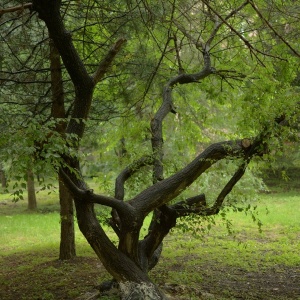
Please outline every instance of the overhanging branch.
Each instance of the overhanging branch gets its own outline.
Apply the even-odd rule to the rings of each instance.
[[[204,216],[208,216],[218,214],[221,208],[226,197],[232,190],[236,183],[241,179],[245,172],[248,164],[250,160],[246,159],[239,167],[231,178],[224,187],[216,199],[212,207],[206,207],[205,195],[204,194],[194,197],[188,199],[184,201],[179,202],[169,207],[175,211],[176,211],[176,217],[182,217],[191,214],[196,214]]]
[[[148,235],[140,242],[141,248],[145,253],[149,263],[154,253],[170,230],[176,225],[177,218],[186,216],[192,214],[196,214],[204,216],[214,215],[219,212],[225,198],[231,191],[234,186],[241,178],[244,174],[247,166],[254,154],[260,155],[262,154],[258,147],[260,144],[258,141],[252,142],[248,139],[244,139],[240,141],[240,143],[242,149],[234,154],[239,156],[239,152],[244,152],[244,161],[222,190],[216,200],[212,207],[207,207],[205,195],[201,194],[187,199],[170,206],[164,205],[161,206],[156,215],[156,219],[152,222],[152,226],[149,231]]]
[[[130,201],[131,205],[145,214],[147,214],[153,210],[167,203],[176,197],[185,189],[190,185],[204,172],[216,162],[227,157],[244,158],[249,157],[249,155],[262,155],[264,150],[261,146],[263,142],[263,140],[252,143],[250,139],[241,139],[243,140],[221,142],[213,144],[210,146],[188,165],[184,168],[172,176],[157,183],[145,190]]]

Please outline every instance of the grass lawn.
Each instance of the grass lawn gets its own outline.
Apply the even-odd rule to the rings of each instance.
[[[258,217],[263,224],[261,234],[251,217],[243,212],[239,213],[229,212],[228,217],[233,225],[234,231],[232,235],[228,234],[221,217],[217,218],[209,233],[202,238],[195,239],[192,235],[175,230],[166,238],[161,260],[150,275],[172,299],[290,299],[300,299],[300,258],[299,254],[300,244],[300,195],[296,192],[288,191],[261,195]],[[57,193],[39,192],[38,197],[39,212],[30,213],[26,209],[26,201],[12,203],[8,194],[0,194],[0,299],[76,299],[92,290],[104,280],[111,279],[105,270],[77,228],[76,233],[77,258],[69,262],[57,261],[60,235],[59,230],[58,197]],[[104,296],[100,299],[113,299],[112,296]]]

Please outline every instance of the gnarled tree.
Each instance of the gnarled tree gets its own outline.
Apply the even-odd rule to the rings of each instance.
[[[174,89],[181,85],[194,85],[213,77],[215,81],[227,82],[230,88],[234,79],[240,81],[245,89],[254,85],[256,79],[252,72],[257,68],[272,69],[272,75],[265,73],[266,87],[274,80],[274,87],[257,94],[266,107],[270,110],[280,84],[276,83],[276,68],[280,71],[281,64],[299,57],[297,50],[283,34],[289,21],[279,27],[274,27],[272,19],[264,18],[264,10],[272,8],[272,13],[267,16],[277,21],[278,16],[276,8],[270,1],[260,8],[251,0],[236,4],[236,1],[224,1],[219,7],[208,1],[197,1],[162,3],[159,9],[144,2],[124,3],[120,10],[126,8],[126,22],[135,22],[134,13],[140,18],[155,42],[156,26],[160,26],[166,33],[163,48],[158,44],[160,56],[148,80],[144,95],[151,89],[156,77],[160,76],[159,72],[164,60],[171,61],[171,68],[163,74],[169,77],[163,88],[161,103],[152,115],[149,130],[151,136],[150,153],[133,162],[124,169],[116,179],[114,196],[100,195],[89,189],[81,172],[79,159],[66,153],[61,154],[62,162],[59,169],[59,176],[72,194],[75,204],[79,228],[105,267],[119,285],[123,299],[165,299],[164,295],[150,279],[148,273],[157,263],[161,252],[163,239],[176,224],[177,219],[192,214],[203,216],[218,214],[224,203],[226,197],[243,175],[251,159],[256,156],[261,156],[267,153],[269,140],[278,134],[279,126],[289,114],[288,107],[294,106],[290,103],[284,107],[288,110],[283,112],[282,93],[278,99],[278,105],[267,114],[263,115],[264,121],[254,131],[256,136],[212,143],[191,162],[171,176],[165,178],[164,165],[164,154],[163,127],[167,114],[177,112],[176,101],[172,99]],[[126,43],[126,38],[120,37],[102,59],[93,73],[89,72],[72,39],[72,34],[66,29],[61,11],[61,0],[34,0],[32,4],[27,4],[23,7],[38,13],[38,17],[44,21],[74,86],[74,96],[71,115],[64,132],[75,139],[69,146],[77,150],[86,128],[86,122],[90,116],[93,97],[97,86],[101,81]],[[240,163],[236,171],[220,191],[213,203],[209,205],[203,193],[183,200],[176,200],[178,196],[192,184],[207,170],[217,162],[226,158],[237,159]],[[153,166],[153,183],[146,189],[125,201],[125,183],[134,174],[146,166]],[[97,219],[94,209],[96,203],[112,209],[110,224],[119,239],[117,246],[111,241]],[[153,217],[146,236],[140,240],[141,228],[146,217],[152,213]],[[256,107],[258,99],[254,99],[243,111]],[[93,9],[106,10],[96,0]],[[193,60],[193,70],[189,71],[189,65],[184,62],[189,59]],[[170,76],[175,70],[175,65],[178,70],[178,75]],[[269,43],[270,38],[279,44]],[[236,56],[240,56],[238,62],[234,62]],[[245,97],[251,97],[252,90]],[[242,61],[248,56],[249,62]],[[113,17],[110,26],[114,25]],[[236,66],[243,62],[244,66]]]

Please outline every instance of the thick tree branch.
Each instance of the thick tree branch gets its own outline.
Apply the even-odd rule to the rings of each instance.
[[[250,159],[246,159],[237,170],[221,191],[214,203],[212,207],[206,207],[205,195],[204,194],[194,197],[188,199],[184,201],[179,202],[169,207],[175,211],[176,211],[176,217],[182,217],[191,214],[196,214],[206,216],[218,214],[221,208],[226,197],[232,190],[236,183],[241,179],[245,172]]]
[[[165,205],[163,205],[160,209],[156,211],[155,217],[153,218],[151,226],[149,231],[146,237],[141,241],[139,245],[140,255],[140,261],[143,268],[148,271],[151,267],[151,261],[154,254],[157,249],[162,246],[162,242],[165,237],[169,232],[171,228],[173,228],[176,224],[177,215],[176,217],[176,211],[172,209]]]
[[[79,55],[72,42],[72,38],[70,32],[67,31],[65,27],[60,13],[60,9],[61,1],[57,0],[46,0],[42,1],[34,0],[33,3],[33,10],[37,11],[41,19],[46,23],[50,36],[53,40],[59,52],[71,78],[74,84],[77,89],[85,89],[93,87],[93,83],[92,79],[89,75]]]
[[[115,185],[115,199],[122,200],[124,200],[125,190],[124,186],[126,181],[134,174],[143,167],[146,166],[152,165],[154,161],[152,155],[147,155],[149,156],[144,156],[138,160],[132,163],[123,170],[119,175],[116,180]],[[114,208],[111,213],[112,217],[109,221],[109,223],[117,235],[120,236],[121,221],[119,216],[116,210]]]
[[[95,203],[107,206],[113,208],[117,210],[132,210],[128,204],[126,202],[120,201],[114,198],[102,195],[96,194],[94,194],[93,190],[87,189],[82,189],[77,186],[65,172],[61,169],[59,174],[63,177],[64,182],[72,194],[76,199],[80,199],[80,201],[85,201],[91,203]]]
[[[188,215],[196,211],[203,210],[206,206],[205,194],[200,195],[196,196],[177,203],[177,204],[171,206],[163,205],[156,213],[155,218],[153,218],[148,234],[140,243],[140,252],[141,261],[143,268],[147,270],[151,268],[153,257],[155,260],[155,252],[160,248],[165,237],[173,227],[175,227],[177,218]],[[147,258],[146,262],[144,257]]]
[[[261,146],[259,142],[252,143],[250,139],[243,139],[240,146],[244,149],[250,149],[245,154],[244,162],[242,164],[221,191],[212,207],[207,207],[205,195],[203,194],[198,195],[179,202],[170,206],[163,205],[158,212],[155,219],[153,222],[148,234],[142,242],[140,248],[144,251],[149,263],[152,256],[170,230],[176,225],[177,218],[186,216],[192,214],[196,214],[206,216],[218,214],[223,204],[225,198],[231,191],[235,185],[241,178],[244,174],[248,164],[253,155],[257,154],[261,154],[257,147]]]
[[[218,214],[223,204],[225,198],[244,174],[247,166],[253,156],[260,156],[267,152],[267,147],[265,141],[270,132],[266,131],[261,133],[257,138],[252,140],[247,138],[238,141],[218,143],[209,147],[184,169],[171,177],[155,185],[168,185],[170,180],[173,177],[183,178],[179,181],[175,180],[180,188],[174,187],[176,191],[168,191],[166,197],[171,193],[179,194],[209,167],[217,161],[229,156],[235,158],[239,157],[243,158],[243,162],[232,177],[224,187],[218,196],[213,206],[207,207],[205,195],[201,194],[177,203],[168,207],[165,200],[164,196],[161,199],[162,203],[153,220],[148,234],[143,241],[140,242],[140,248],[142,252],[147,258],[149,264],[157,248],[159,248],[164,238],[172,228],[176,225],[176,221],[178,217],[183,217],[190,214],[196,214],[206,216]],[[277,118],[274,122],[281,124],[283,118]],[[192,166],[196,162],[200,169],[196,170]],[[156,190],[155,192],[165,195],[163,191]],[[220,149],[215,151],[215,147]],[[203,163],[202,167],[199,162]],[[149,195],[150,199],[153,196]],[[184,173],[179,175],[182,171]],[[148,265],[144,262],[146,266]]]
[[[156,215],[156,219],[152,223],[153,225],[148,234],[141,243],[140,249],[144,251],[149,263],[155,251],[172,228],[175,227],[177,218],[187,216],[191,214],[195,214],[203,216],[206,216],[218,214],[226,196],[230,193],[235,184],[239,181],[244,174],[249,160],[246,160],[238,169],[220,193],[212,207],[206,207],[206,201],[204,193],[179,202],[169,207],[165,205],[160,209]],[[145,261],[144,264],[146,266]]]
[[[162,131],[163,125],[163,121],[169,112],[176,113],[176,109],[172,100],[172,88],[178,84],[185,84],[197,82],[215,72],[215,69],[211,67],[211,63],[209,51],[209,43],[205,43],[201,37],[196,40],[175,20],[172,20],[176,27],[202,52],[204,65],[200,72],[192,74],[185,74],[181,64],[175,36],[174,37],[175,48],[179,67],[179,75],[171,79],[164,88],[163,93],[163,103],[151,121],[151,127],[152,139],[151,137],[153,155],[155,156],[153,171],[153,182],[155,183],[163,180],[164,177],[163,172],[163,136]],[[154,211],[151,223],[149,229],[149,237],[141,245],[141,251],[144,251],[149,263],[154,252],[162,241],[164,237],[172,226],[175,226],[176,220],[175,215],[168,210],[166,204],[158,207]],[[214,33],[215,35],[219,27],[216,26]],[[213,35],[211,35],[211,40],[213,39]]]
[[[33,10],[37,11],[41,19],[45,22],[49,32],[50,38],[52,38],[58,50],[74,85],[75,91],[75,96],[74,107],[72,113],[72,117],[67,127],[67,133],[76,133],[81,139],[85,128],[85,121],[87,118],[90,110],[94,88],[96,83],[101,79],[107,70],[113,59],[125,41],[124,39],[120,39],[109,52],[105,58],[103,59],[93,77],[89,75],[72,41],[72,37],[65,27],[60,12],[61,0],[45,0],[43,1],[33,0]]]
[[[173,78],[168,82],[164,88],[163,93],[163,102],[161,106],[151,121],[151,130],[152,136],[151,140],[152,144],[152,150],[155,157],[153,181],[154,183],[163,179],[163,149],[162,126],[162,122],[169,112],[176,113],[176,109],[173,103],[172,98],[172,88],[178,84],[185,84],[197,82],[215,72],[214,68],[211,67],[210,57],[208,52],[203,53],[204,61],[204,67],[200,72],[192,74],[181,74]]]
[[[125,195],[124,187],[125,183],[130,177],[144,166],[148,166],[153,164],[154,160],[152,155],[146,155],[148,156],[144,156],[136,161],[132,163],[123,170],[118,176],[115,183],[115,198],[120,200],[124,200],[124,193]]]
[[[72,41],[71,35],[65,28],[60,12],[61,0],[45,0],[43,1],[33,0],[33,10],[37,11],[41,19],[45,22],[49,32],[50,38],[52,38],[59,52],[73,83],[75,90],[75,95],[74,108],[72,114],[72,118],[69,123],[67,129],[67,133],[76,133],[81,139],[85,128],[85,121],[87,117],[90,109],[92,99],[94,84],[92,77],[88,73]]]
[[[170,209],[174,210],[176,213],[176,218],[181,217],[194,213],[198,213],[199,211],[203,211],[206,207],[206,199],[205,194],[202,194],[195,196],[179,202],[170,206]]]
[[[112,217],[110,224],[116,233],[119,237],[119,248],[125,253],[136,261],[138,261],[138,255],[137,246],[139,238],[139,230],[142,225],[142,219],[136,215],[136,220],[140,220],[140,222],[133,222],[134,218],[129,220],[128,215],[120,215],[117,210],[113,209],[111,213]],[[116,180],[115,187],[115,198],[120,200],[124,200],[124,184],[132,175],[143,167],[148,165],[152,165],[154,161],[153,156],[149,155],[143,157],[126,167],[119,175]]]
[[[151,130],[152,136],[151,140],[154,159],[153,170],[153,183],[156,183],[162,181],[164,177],[163,170],[163,134],[162,130],[163,126],[163,121],[169,112],[176,113],[176,109],[174,106],[172,99],[172,90],[175,85],[180,84],[186,84],[196,82],[203,79],[216,71],[211,67],[210,55],[207,51],[203,50],[204,67],[200,72],[193,74],[180,74],[169,81],[164,88],[163,93],[163,102],[161,106],[151,121]],[[156,226],[156,222],[158,218],[162,219],[161,222],[163,222],[163,218],[168,218],[168,216],[162,216],[165,214],[160,210],[162,209],[161,205],[155,205],[145,214],[147,214],[155,208],[152,221],[149,230],[153,231],[151,228]],[[159,241],[160,238],[163,239],[164,234],[167,234],[167,231],[160,236],[156,236],[156,241]],[[152,249],[147,255],[152,255],[157,247]],[[165,201],[162,205],[169,201]],[[159,207],[159,210],[155,209]]]
[[[248,156],[250,152],[256,155],[262,155],[263,153],[259,143],[255,143],[255,150],[252,149],[252,144],[245,146],[244,140],[238,140],[236,141],[229,141],[212,144],[194,160],[184,168],[172,176],[153,185],[138,195],[130,201],[131,205],[146,215],[154,209],[167,203],[177,196],[192,183],[206,170],[216,162],[227,157],[244,157]]]

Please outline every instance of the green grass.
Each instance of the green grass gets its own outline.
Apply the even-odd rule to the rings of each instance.
[[[230,235],[225,226],[222,226],[223,220],[219,216],[215,218],[216,225],[213,225],[210,231],[201,239],[196,239],[189,235],[181,233],[175,230],[173,234],[170,238],[172,242],[177,244],[177,251],[175,252],[170,248],[163,253],[168,257],[176,257],[185,256],[187,252],[192,256],[199,257],[201,256],[201,260],[213,260],[221,263],[225,261],[230,266],[240,267],[250,270],[258,270],[262,267],[265,268],[275,264],[281,264],[289,266],[300,265],[300,258],[299,254],[300,244],[300,220],[299,216],[300,208],[300,196],[293,192],[286,193],[261,195],[258,207],[255,211],[255,217],[262,222],[261,233],[256,222],[253,222],[252,218],[249,213],[239,212],[230,212],[225,215],[231,221],[233,231]],[[222,252],[220,256],[220,248]]]
[[[236,275],[236,273],[248,274],[253,272],[262,281],[266,274],[283,272],[283,279],[289,267],[299,277],[300,267],[300,258],[299,254],[300,244],[300,220],[299,216],[300,196],[294,192],[267,194],[261,195],[257,210],[256,218],[262,220],[262,232],[260,232],[257,224],[253,222],[251,216],[242,212],[228,212],[227,216],[233,224],[233,234],[229,234],[225,226],[222,226],[222,217],[216,217],[216,225],[212,226],[210,232],[201,239],[196,239],[191,235],[175,230],[171,235],[167,237],[163,254],[163,261],[153,272],[153,278],[157,278],[161,282],[168,282],[191,287],[195,289],[200,285],[204,286],[207,281],[208,289],[212,286],[215,293],[222,294],[227,299],[237,299],[233,296],[226,296],[226,291],[215,285],[219,280],[216,276],[216,269],[220,270],[219,276],[224,280],[232,280],[232,285],[229,293],[233,294],[234,286],[237,292],[240,281],[248,280]],[[253,298],[249,294],[249,299],[295,299],[300,299],[300,291],[298,289],[299,297],[281,295],[277,298],[276,295],[266,295],[262,298],[259,291]],[[278,279],[274,277],[274,282],[268,281],[276,286]],[[200,299],[196,297],[189,296],[193,299]]]
[[[59,238],[59,215],[55,213],[41,215],[39,214],[21,214],[9,216],[0,216],[0,229],[2,233],[0,248],[0,253],[4,252],[9,253],[13,251],[30,250],[28,249],[43,247],[46,245],[50,247],[55,246]]]
[[[28,211],[26,199],[13,202],[11,194],[0,194],[0,229],[1,233],[0,238],[0,255],[3,256],[19,252],[27,252],[48,249],[53,249],[58,257],[58,250],[60,239],[60,227],[59,204],[58,193],[54,191],[49,194],[49,191],[39,191],[37,195],[38,208],[37,211]],[[75,221],[75,231],[76,243],[79,245],[77,253],[89,254],[93,253],[92,249],[88,246]]]

